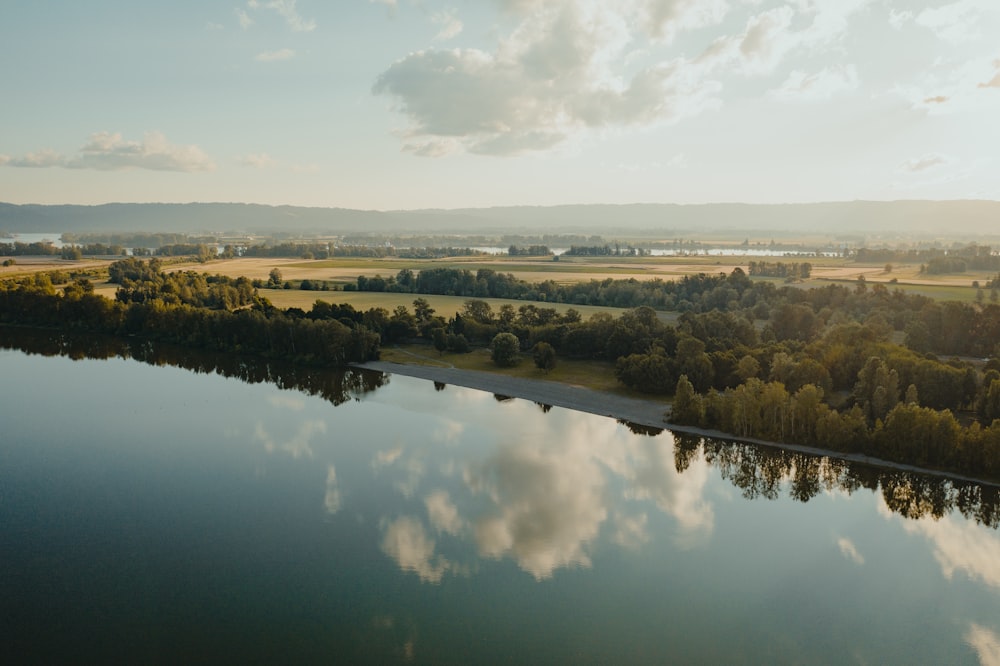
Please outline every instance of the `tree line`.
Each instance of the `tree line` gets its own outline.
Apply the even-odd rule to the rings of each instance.
[[[155,261],[126,260],[112,271],[123,283],[114,302],[94,293],[92,283],[81,277],[57,291],[45,274],[0,283],[0,322],[142,338],[173,343],[189,347],[291,360],[309,365],[338,366],[378,358],[380,333],[363,325],[349,326],[338,320],[307,318],[299,311],[282,311],[254,293],[248,305],[240,295],[248,293],[246,278],[237,278],[232,285],[224,278],[213,282],[206,276],[187,273],[166,275]]]

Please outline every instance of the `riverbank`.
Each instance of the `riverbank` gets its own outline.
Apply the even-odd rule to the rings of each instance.
[[[622,396],[607,392],[547,380],[513,377],[487,372],[382,361],[370,361],[363,364],[353,364],[354,367],[401,375],[473,389],[630,422],[639,425],[699,436],[743,442],[818,456],[823,456],[888,469],[932,475],[960,481],[1000,487],[1000,483],[953,473],[879,459],[856,453],[846,453],[799,445],[773,442],[751,438],[739,438],[724,432],[668,423],[669,404],[662,400],[653,398],[647,399]]]

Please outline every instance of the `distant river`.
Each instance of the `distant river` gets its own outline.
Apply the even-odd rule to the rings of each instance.
[[[0,661],[18,663],[632,663],[996,664],[1000,650],[1000,539],[997,489],[871,468],[757,447],[650,432],[608,419],[399,376],[308,370],[292,366],[0,327]]]

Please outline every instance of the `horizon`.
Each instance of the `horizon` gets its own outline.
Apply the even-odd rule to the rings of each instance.
[[[1000,50],[989,36],[1000,33],[1000,5],[990,0],[640,0],[611,8],[593,0],[501,0],[457,6],[437,0],[362,0],[337,4],[303,0],[242,0],[157,6],[102,0],[84,5],[15,4],[0,25],[0,69],[9,103],[0,107],[0,200],[22,205],[231,202],[372,211],[454,210],[520,206],[667,204],[783,204],[918,200],[1000,200],[995,118],[1000,116]]]

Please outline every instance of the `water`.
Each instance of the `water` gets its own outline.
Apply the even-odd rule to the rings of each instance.
[[[996,663],[1000,650],[1000,514],[997,490],[715,441],[639,435],[613,420],[447,386],[392,375],[326,372],[93,339],[0,329],[0,402],[3,406],[0,446],[0,655],[5,663],[77,661],[311,663]]]

